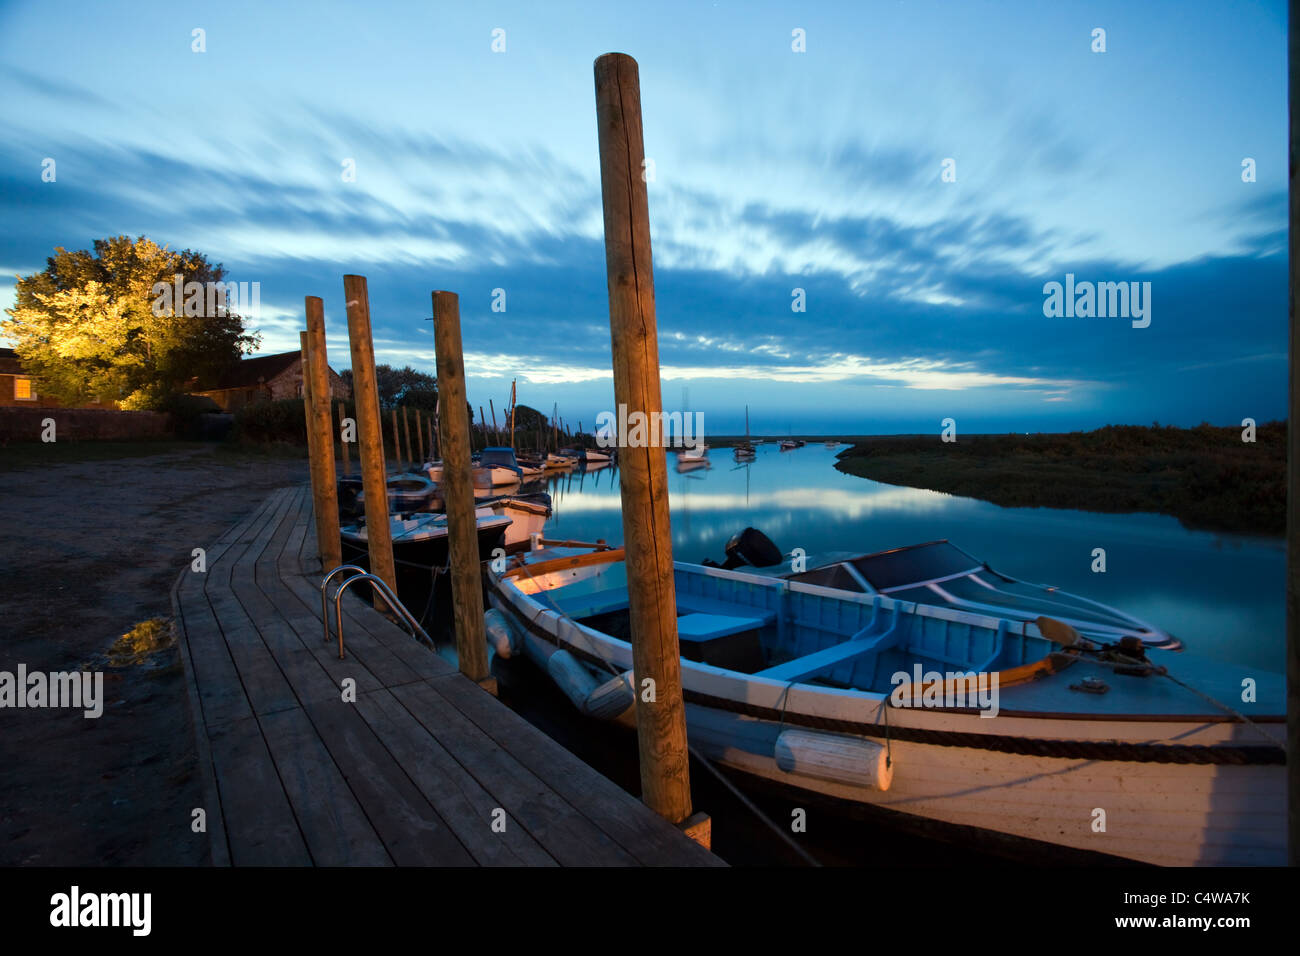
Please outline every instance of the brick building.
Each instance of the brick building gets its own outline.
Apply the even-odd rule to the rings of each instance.
[[[202,388],[195,389],[194,394],[210,397],[225,411],[234,411],[255,401],[301,398],[303,381],[301,355],[297,351],[244,358],[218,381]],[[331,367],[329,371],[332,398],[341,400],[349,397],[348,387]]]
[[[53,408],[63,407],[61,403],[41,394],[38,380],[24,370],[20,360],[14,350],[9,348],[0,348],[0,407],[8,406]],[[88,408],[113,409],[117,407],[114,401],[101,400],[82,404],[75,407]]]

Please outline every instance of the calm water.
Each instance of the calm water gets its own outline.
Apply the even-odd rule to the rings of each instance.
[[[815,443],[786,453],[767,443],[757,446],[757,461],[737,467],[728,448],[710,452],[712,467],[679,474],[674,453],[668,456],[674,556],[679,560],[722,559],[727,538],[750,524],[765,532],[785,553],[798,546],[811,555],[824,551],[875,551],[944,537],[1001,572],[1033,582],[1055,585],[1130,612],[1180,637],[1189,649],[1220,659],[1282,671],[1285,640],[1284,541],[1186,530],[1174,518],[1147,514],[1113,515],[1050,509],[1007,509],[973,499],[883,484],[839,473],[833,466],[838,449]],[[616,469],[552,477],[548,482],[554,509],[547,536],[587,540],[623,541]],[[1105,548],[1107,572],[1091,572],[1093,548]]]

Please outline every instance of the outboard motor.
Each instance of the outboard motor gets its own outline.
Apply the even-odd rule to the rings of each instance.
[[[731,538],[725,547],[726,561],[720,565],[706,559],[703,563],[707,566],[720,567],[726,569],[748,566],[757,567],[767,567],[782,562],[784,556],[778,547],[762,532],[752,527],[748,527]]]
[[[358,476],[339,477],[337,484],[337,491],[340,519],[345,522],[350,521],[360,516],[362,512],[358,499],[362,490],[362,481]]]

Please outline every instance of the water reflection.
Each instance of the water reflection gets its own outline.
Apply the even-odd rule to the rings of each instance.
[[[669,492],[674,551],[679,560],[721,559],[727,538],[750,524],[766,532],[784,552],[799,546],[810,554],[832,550],[873,551],[945,537],[1009,575],[1064,588],[1118,607],[1175,633],[1191,648],[1211,656],[1281,671],[1285,641],[1284,582],[1285,556],[1283,541],[1188,531],[1173,518],[1148,514],[1112,515],[1052,509],[1010,509],[967,498],[873,482],[840,473],[833,468],[837,450],[816,443],[781,454],[776,445],[761,444],[753,463],[736,465],[728,448],[709,451],[712,467],[677,473],[675,456],[669,455]],[[617,468],[605,467],[595,471],[552,474],[545,481],[555,509],[547,535],[582,540],[623,540]],[[1091,572],[1093,548],[1106,549],[1106,573]]]

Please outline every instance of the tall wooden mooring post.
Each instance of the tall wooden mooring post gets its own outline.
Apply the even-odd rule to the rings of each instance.
[[[662,447],[652,440],[651,447],[618,447],[622,512],[628,586],[642,799],[648,806],[708,845],[708,817],[692,814],[685,712],[682,693],[666,462]],[[656,422],[662,407],[638,65],[626,54],[610,53],[596,59],[594,67],[615,396],[616,405]]]

